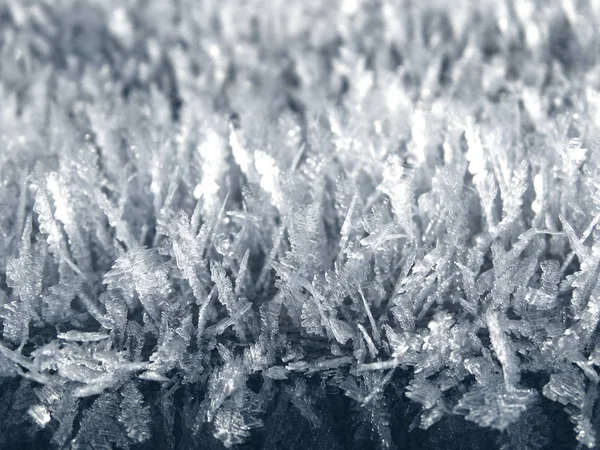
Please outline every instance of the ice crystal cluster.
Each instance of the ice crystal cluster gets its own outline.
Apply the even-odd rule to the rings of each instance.
[[[0,448],[119,449],[263,448],[268,449],[490,449],[597,448],[599,442],[600,286],[600,0],[2,0],[0,14]]]

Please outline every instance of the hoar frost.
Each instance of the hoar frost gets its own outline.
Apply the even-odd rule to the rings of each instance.
[[[9,0],[0,6],[0,447],[77,449],[190,448],[465,448],[544,449],[554,442],[569,448],[598,446],[600,361],[600,133],[598,2],[511,0],[505,2],[374,0],[213,1]]]

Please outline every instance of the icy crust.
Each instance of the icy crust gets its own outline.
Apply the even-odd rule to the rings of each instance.
[[[218,448],[247,444],[249,448],[473,448],[534,449],[555,445],[596,447],[600,416],[598,397],[600,294],[600,68],[598,61],[600,6],[597,1],[377,1],[181,0],[177,1],[9,0],[0,3],[0,448],[17,448],[34,443],[45,449]]]

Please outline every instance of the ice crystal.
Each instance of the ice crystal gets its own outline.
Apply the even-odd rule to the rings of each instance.
[[[597,2],[513,0],[500,2],[355,0],[225,1],[8,0],[0,3],[0,442],[2,448],[257,448],[548,448],[549,442],[595,449],[599,430],[600,308],[600,115]]]

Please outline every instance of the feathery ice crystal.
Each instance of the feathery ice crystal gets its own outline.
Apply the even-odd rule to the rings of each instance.
[[[4,0],[0,8],[0,448],[132,448],[502,448],[596,448],[599,428],[600,308],[600,4],[597,0],[415,1],[403,0]]]

